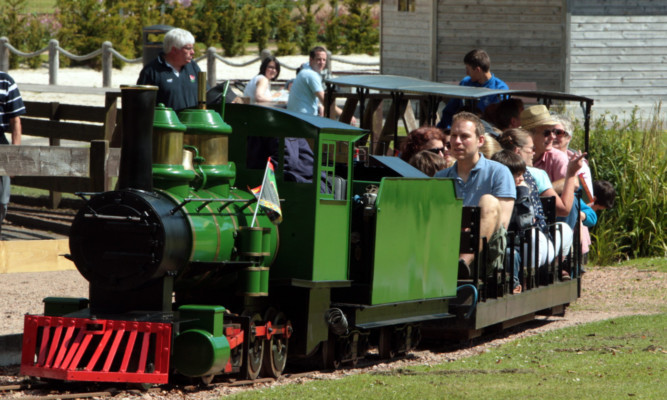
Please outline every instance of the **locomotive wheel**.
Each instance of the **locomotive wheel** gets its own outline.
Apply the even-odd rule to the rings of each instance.
[[[257,378],[261,370],[264,350],[264,339],[259,339],[255,336],[254,331],[256,325],[262,323],[262,319],[258,313],[252,316],[250,324],[250,331],[247,336],[248,344],[248,354],[246,355],[247,369],[247,379],[253,380]]]
[[[265,350],[262,368],[262,376],[265,377],[278,378],[282,373],[286,365],[288,349],[288,338],[282,335],[275,335],[265,344],[268,346]],[[271,322],[273,326],[283,326],[288,322],[284,313],[275,311],[277,310],[272,308],[267,311],[265,318],[265,322]]]
[[[397,353],[393,343],[394,327],[382,327],[380,330],[378,349],[379,354],[381,359],[391,359],[395,357]]]

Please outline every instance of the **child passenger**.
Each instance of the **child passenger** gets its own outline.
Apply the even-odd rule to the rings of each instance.
[[[502,150],[494,154],[491,159],[500,163],[508,167],[514,178],[517,194],[508,230],[518,232],[534,226],[535,218],[533,208],[530,199],[530,190],[524,179],[524,175],[526,171],[526,165],[524,160],[517,154],[508,150]]]
[[[530,188],[524,180],[524,175],[526,171],[526,164],[522,157],[513,151],[507,150],[503,150],[496,153],[492,156],[492,160],[499,162],[508,167],[514,178],[516,186],[516,193],[517,195],[509,225],[508,231],[519,233],[529,230],[532,243],[532,249],[533,254],[528,254],[527,248],[520,254],[519,242],[515,244],[514,253],[514,274],[513,293],[517,294],[522,292],[522,287],[519,278],[519,272],[522,258],[530,257],[528,258],[533,261],[536,257],[534,253],[536,245],[535,234],[538,238],[540,255],[539,264],[540,265],[547,261],[546,251],[553,251],[548,248],[549,242],[546,236],[538,229],[531,229],[537,227],[536,223],[535,214],[530,197]],[[509,259],[511,249],[508,249],[506,257]]]
[[[425,173],[427,175],[432,177],[437,172],[448,167],[447,160],[441,156],[429,150],[422,150],[412,156],[409,161],[409,164]]]

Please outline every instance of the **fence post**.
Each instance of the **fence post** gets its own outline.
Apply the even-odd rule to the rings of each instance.
[[[331,78],[332,76],[332,71],[331,67],[332,63],[332,55],[331,51],[327,50],[326,49],[327,58],[325,70],[326,70],[326,78]]]
[[[57,39],[51,39],[49,42],[49,85],[58,85],[59,55],[58,49],[59,47],[59,43]]]
[[[7,45],[8,41],[8,38],[4,36],[0,38],[0,71],[7,72],[9,69],[9,60],[10,54],[9,49]]]
[[[89,159],[89,166],[90,190],[93,192],[103,192],[109,189],[109,183],[107,179],[107,161],[109,153],[109,142],[105,140],[92,140],[91,143]]]
[[[111,86],[113,53],[111,51],[113,45],[110,41],[105,41],[102,45],[102,58],[103,80],[103,87],[111,87]]]
[[[216,56],[216,51],[214,47],[208,47],[206,51],[207,57],[207,79],[209,87],[212,88],[216,85],[217,80],[216,67],[216,61],[215,54]]]
[[[260,53],[260,63],[264,61],[264,60],[272,55],[272,54],[271,50],[267,49],[263,49]]]

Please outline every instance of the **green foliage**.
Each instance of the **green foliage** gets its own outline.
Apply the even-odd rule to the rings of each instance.
[[[342,19],[341,28],[345,34],[341,44],[343,54],[362,53],[373,55],[377,51],[376,47],[379,41],[379,34],[371,15],[371,7],[363,0],[344,0],[344,4],[347,6],[349,14]]]
[[[253,32],[254,38],[257,43],[258,51],[260,52],[265,49],[268,49],[268,44],[272,34],[273,13],[268,0],[260,0],[259,5],[255,10],[254,19],[255,22]]]
[[[323,41],[326,47],[332,54],[338,53],[340,46],[340,39],[342,35],[341,18],[338,11],[338,0],[329,0],[329,4],[332,10],[331,14],[329,16],[329,21],[325,25]]]
[[[298,26],[299,35],[298,36],[299,48],[302,54],[308,54],[310,50],[314,47],[317,40],[317,35],[319,28],[319,26],[316,21],[315,16],[322,8],[322,4],[315,0],[302,0],[296,5],[301,17],[301,20]]]
[[[6,36],[9,40],[10,44],[21,51],[30,53],[44,48],[48,45],[51,35],[50,31],[51,25],[47,17],[42,19],[33,14],[25,14],[26,5],[26,0],[7,0],[0,5],[0,36]],[[41,67],[42,61],[41,56],[36,56],[27,59],[28,65],[33,68]],[[10,69],[18,68],[21,60],[18,56],[10,56],[9,63]]]
[[[592,129],[590,143],[591,154],[590,166],[595,179],[607,180],[613,184],[617,192],[616,203],[612,210],[605,210],[600,213],[597,225],[591,232],[593,243],[590,254],[591,260],[599,264],[608,264],[612,262],[639,257],[667,257],[667,222],[665,216],[667,212],[667,186],[665,180],[667,173],[667,152],[665,122],[660,116],[661,108],[659,104],[650,120],[644,123],[638,118],[636,109],[627,121],[621,121],[616,116],[604,115],[596,120]]]
[[[223,5],[223,0],[208,0],[203,2],[203,4],[197,15],[196,20],[198,21],[196,30],[193,31],[197,41],[203,43],[208,47],[216,45],[220,42],[220,28],[218,15]]]
[[[101,2],[97,0],[57,0],[57,7],[59,11],[57,15],[61,28],[57,35],[61,47],[78,56],[84,56],[101,48],[103,42],[108,41],[112,42],[114,49],[126,57],[135,58],[135,41],[133,40],[137,33],[132,19],[126,15],[126,9],[131,8],[133,1],[109,1]],[[101,57],[95,57],[81,62],[73,61],[71,63],[87,65],[96,68],[101,68]],[[65,66],[70,64],[70,59],[62,55],[61,64]],[[121,66],[122,64],[118,59],[114,58],[114,65]]]
[[[250,38],[252,24],[247,22],[252,19],[253,9],[251,4],[241,0],[237,1],[233,0],[226,0],[222,2],[220,10],[221,44],[225,55],[230,57],[245,54],[245,50]]]
[[[200,25],[198,18],[200,14],[197,14],[198,0],[191,0],[186,2],[172,1],[168,7],[164,7],[164,13],[161,18],[164,24],[184,29],[190,31],[195,37]],[[208,3],[208,0],[203,2]]]
[[[291,55],[295,53],[296,49],[296,23],[291,18],[291,13],[292,9],[289,0],[284,0],[284,6],[278,11],[277,20],[277,32],[276,36],[277,44],[277,48],[276,55]]]

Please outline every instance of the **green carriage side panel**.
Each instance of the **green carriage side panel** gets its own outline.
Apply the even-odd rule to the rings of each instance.
[[[317,281],[348,280],[349,247],[349,211],[350,213],[349,202],[343,201],[321,200],[317,208],[314,241],[313,275],[312,280]]]
[[[427,179],[385,178],[381,182],[376,202],[377,215],[371,301],[372,305],[432,298],[456,296],[462,201],[456,198],[453,180],[446,179]]]

